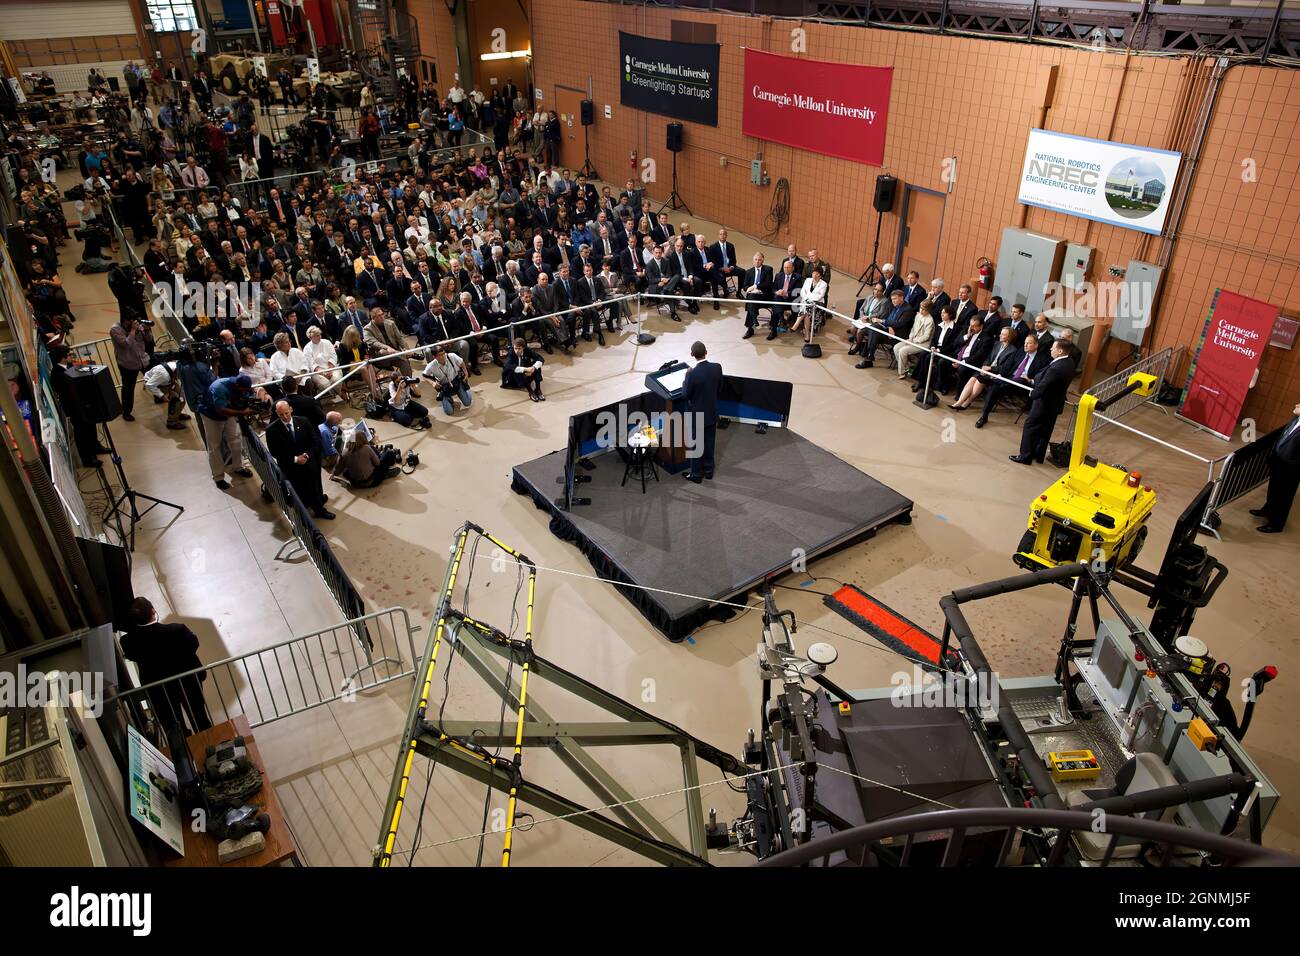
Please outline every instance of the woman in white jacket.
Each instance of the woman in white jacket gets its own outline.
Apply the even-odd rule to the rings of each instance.
[[[810,278],[805,280],[798,294],[798,300],[793,304],[792,310],[797,317],[790,327],[790,332],[799,332],[805,321],[813,321],[810,314],[814,305],[824,305],[826,300],[828,286],[821,268],[814,267]]]
[[[923,353],[929,348],[935,326],[932,314],[932,300],[927,298],[921,302],[906,342],[899,342],[894,347],[894,354],[899,380],[907,377],[907,364],[912,355]]]
[[[321,390],[338,382],[341,376],[338,366],[337,352],[333,344],[322,336],[321,329],[313,324],[307,331],[309,342],[303,347],[303,354],[307,360],[309,369],[315,374],[314,378]],[[340,404],[344,400],[340,390],[335,388],[330,394],[331,403]]]

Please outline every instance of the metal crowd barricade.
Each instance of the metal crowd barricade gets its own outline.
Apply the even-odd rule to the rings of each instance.
[[[1286,427],[1282,426],[1238,449],[1216,462],[1221,463],[1218,476],[1210,475],[1215,485],[1200,524],[1202,530],[1221,540],[1218,530],[1221,525],[1220,509],[1269,481],[1271,453]]]
[[[85,342],[68,345],[70,359],[75,362],[86,362],[96,365],[106,366],[110,371],[111,378],[115,386],[120,389],[121,385],[120,371],[117,365],[112,340],[108,337],[102,337]]]
[[[241,422],[241,436],[246,456],[262,483],[263,496],[278,508],[292,528],[295,538],[284,543],[275,555],[275,560],[287,560],[302,552],[307,555],[343,614],[357,621],[364,620],[364,601],[335,556],[328,542],[313,522],[291,483],[287,480],[261,440],[246,423]],[[362,624],[353,626],[355,640],[365,655],[367,667],[383,662],[385,658],[372,656],[377,652],[374,638]]]
[[[180,720],[188,735],[197,730],[194,694],[199,695],[213,725],[244,715],[252,729],[332,702],[350,700],[357,693],[414,675],[416,663],[415,636],[420,626],[412,624],[406,608],[394,607],[353,618],[330,627],[223,660],[156,682],[119,691],[105,702],[120,705],[127,721],[142,733],[156,739],[155,730],[165,732],[158,718],[172,716]],[[360,630],[374,636],[376,657],[362,656],[351,636]]]
[[[1092,424],[1092,435],[1142,405],[1155,403],[1162,387],[1179,364],[1184,350],[1182,346],[1169,346],[1098,382],[1093,383],[1086,391],[1102,402],[1124,390],[1130,377],[1135,373],[1147,373],[1157,377],[1157,385],[1148,396],[1131,393],[1106,409],[1106,416],[1094,416]],[[1074,435],[1073,417],[1067,434]]]

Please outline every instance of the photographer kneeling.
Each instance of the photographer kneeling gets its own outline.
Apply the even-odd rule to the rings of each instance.
[[[353,487],[376,487],[385,480],[400,473],[401,452],[390,445],[374,446],[372,433],[362,421],[353,430],[339,459],[338,470]]]
[[[457,354],[447,352],[444,346],[438,345],[435,349],[433,360],[423,369],[423,376],[434,383],[435,391],[445,413],[450,416],[456,411],[454,399],[458,399],[465,408],[472,406],[472,395],[469,388],[463,359]]]
[[[414,427],[424,429],[431,428],[428,409],[411,397],[411,386],[418,380],[395,373],[388,382],[389,395],[388,412],[394,422],[405,427]]]

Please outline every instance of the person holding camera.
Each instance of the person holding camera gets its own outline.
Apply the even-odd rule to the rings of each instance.
[[[247,374],[215,379],[208,388],[206,399],[198,410],[208,454],[210,473],[218,488],[227,489],[231,486],[226,478],[224,454],[229,454],[234,474],[247,478],[253,477],[253,473],[243,462],[243,453],[239,419],[253,417],[257,411],[249,405],[254,383]]]
[[[418,429],[432,428],[428,409],[411,396],[411,386],[417,380],[395,373],[389,380],[388,385],[389,396],[388,409],[390,416],[394,422],[405,427],[414,427]]]
[[[133,411],[136,385],[139,378],[149,366],[154,344],[150,321],[141,319],[129,312],[123,311],[119,320],[110,330],[110,337],[113,342],[115,357],[121,376],[121,403],[123,419],[128,422],[134,422]]]
[[[376,487],[384,481],[400,473],[401,452],[390,445],[375,447],[369,428],[362,422],[355,427],[340,456],[338,469],[353,487]]]
[[[467,409],[472,405],[472,395],[468,385],[464,362],[458,354],[448,352],[442,344],[435,347],[433,360],[423,369],[423,376],[433,382],[437,398],[441,401],[444,412],[449,416],[455,414],[455,398]]]

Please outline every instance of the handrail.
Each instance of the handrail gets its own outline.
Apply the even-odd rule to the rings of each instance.
[[[1110,813],[1104,817],[1104,830],[1096,831],[1098,820],[1091,812],[1020,807],[991,807],[936,811],[886,819],[818,838],[774,855],[757,863],[759,867],[786,867],[806,865],[834,853],[849,851],[887,839],[943,830],[964,834],[972,828],[995,827],[1059,831],[1058,840],[1076,831],[1102,832],[1114,838],[1129,837],[1170,847],[1178,847],[1221,857],[1227,865],[1266,866],[1300,866],[1300,857],[1215,833],[1192,829],[1171,823]]]

